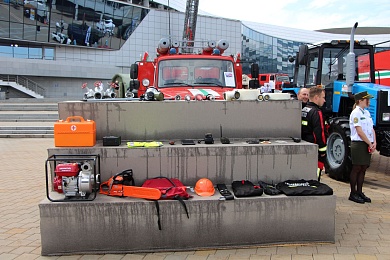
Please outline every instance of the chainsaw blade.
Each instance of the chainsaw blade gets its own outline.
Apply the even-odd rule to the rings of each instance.
[[[148,199],[157,200],[161,198],[161,192],[159,189],[143,187],[131,186],[123,186],[123,196],[130,197]]]

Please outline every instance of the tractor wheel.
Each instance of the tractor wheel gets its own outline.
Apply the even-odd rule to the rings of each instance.
[[[342,119],[340,120],[336,120],[331,123],[329,131],[329,136],[327,142],[327,156],[325,166],[327,172],[331,178],[342,181],[349,181],[350,171],[351,173],[352,165],[350,151],[350,132],[349,121],[346,119]]]

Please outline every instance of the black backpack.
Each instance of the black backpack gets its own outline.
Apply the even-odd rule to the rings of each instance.
[[[263,193],[263,189],[259,186],[255,185],[251,182],[248,180],[243,180],[239,181],[234,181],[232,182],[232,186],[233,192],[236,197],[242,197],[261,196]]]

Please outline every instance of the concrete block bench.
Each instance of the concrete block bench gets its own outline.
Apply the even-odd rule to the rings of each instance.
[[[77,155],[99,155],[101,159],[101,182],[105,181],[115,174],[126,169],[133,169],[136,185],[141,185],[145,179],[160,176],[179,178],[186,186],[193,186],[201,178],[209,178],[214,184],[221,183],[230,184],[235,180],[249,180],[255,183],[260,180],[275,183],[290,179],[316,179],[317,146],[306,142],[294,143],[290,137],[300,137],[301,105],[298,101],[289,101],[247,102],[120,102],[59,102],[59,119],[65,119],[69,116],[79,116],[96,121],[97,144],[92,147],[54,147],[48,149],[48,156],[56,154]],[[230,201],[219,200],[218,193],[211,197],[194,197],[186,202],[190,217],[188,219],[179,201],[160,201],[162,231],[158,229],[155,202],[131,198],[116,198],[98,194],[95,200],[79,202],[51,202],[45,198],[39,205],[41,226],[42,255],[118,253],[172,251],[289,243],[334,242],[336,196],[287,197],[283,195],[241,198]],[[157,148],[127,148],[126,140],[146,140],[163,141],[164,146]],[[216,139],[214,144],[181,145],[179,139],[202,139],[205,133],[212,133]],[[102,146],[101,138],[109,135],[122,136],[122,145],[115,147]],[[249,144],[245,141],[250,138],[269,138],[272,144]],[[223,135],[231,139],[232,144],[221,144],[218,138],[223,127]],[[177,140],[175,145],[169,145],[167,140]]]
[[[110,197],[99,194],[95,200],[90,202],[53,203],[45,200],[39,204],[42,247],[42,255],[90,254],[174,251],[214,248],[220,248],[291,243],[333,242],[335,238],[335,218],[336,196],[322,196],[288,197],[284,195],[268,196],[264,194],[260,197],[242,198],[227,201],[219,200],[219,193],[211,197],[201,197],[195,196],[186,202],[189,213],[188,219],[181,204],[175,200],[159,201],[162,231],[158,229],[155,202],[139,199]]]
[[[100,141],[93,147],[65,147],[61,148],[55,147],[47,149],[49,156],[55,154],[100,154],[101,160],[101,180],[105,181],[117,173],[127,169],[133,169],[136,185],[142,184],[145,179],[160,176],[179,178],[186,186],[194,185],[199,178],[208,178],[214,183],[223,183],[230,184],[235,180],[247,179],[256,182],[260,180],[275,183],[289,179],[315,179],[317,164],[317,146],[306,142],[295,143],[290,139],[283,140],[279,144],[277,139],[272,139],[270,144],[248,144],[242,139],[226,145],[221,143],[209,144],[184,145],[178,144],[171,146],[166,141],[162,147],[154,148],[128,148],[124,142],[119,146],[111,147],[103,146]]]

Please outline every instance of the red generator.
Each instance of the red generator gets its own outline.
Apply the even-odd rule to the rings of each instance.
[[[96,196],[96,193],[99,188],[100,182],[100,174],[95,170],[100,169],[100,165],[97,165],[95,159],[100,157],[90,158],[79,157],[78,159],[72,158],[63,158],[63,156],[53,155],[47,160],[46,167],[47,196],[50,201],[62,201],[72,199],[93,200]],[[49,189],[50,185],[54,191],[65,196],[65,199],[58,200],[51,198]],[[55,169],[52,173],[52,182],[49,186],[49,179],[48,166],[49,162],[53,162],[51,166]],[[88,198],[93,192],[95,196],[91,199]]]

